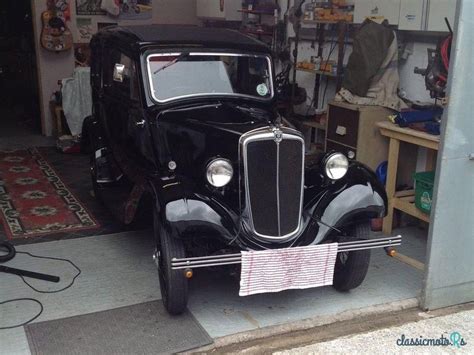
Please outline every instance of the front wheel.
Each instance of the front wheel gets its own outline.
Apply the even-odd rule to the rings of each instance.
[[[90,160],[90,172],[91,182],[95,199],[99,202],[102,203],[103,201],[100,190],[99,184],[97,181],[97,168],[96,159],[94,155],[95,154],[92,154]]]
[[[336,261],[333,285],[334,288],[339,291],[348,291],[361,285],[367,275],[370,259],[370,250],[361,250],[357,251],[345,252],[338,253]],[[370,234],[370,225],[368,222],[364,222],[355,226],[353,232],[355,239],[368,239]]]
[[[158,250],[158,271],[163,304],[169,313],[173,315],[178,315],[184,312],[186,308],[188,299],[188,281],[185,276],[183,270],[172,270],[170,261],[174,258],[185,258],[186,256],[184,245],[181,240],[170,235],[164,226],[157,213],[154,213],[154,231],[157,238]]]

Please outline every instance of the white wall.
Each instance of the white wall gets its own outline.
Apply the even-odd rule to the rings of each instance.
[[[57,81],[71,76],[74,69],[74,55],[73,50],[59,53],[51,52],[44,49],[39,45],[39,40],[42,26],[41,19],[42,12],[46,11],[46,0],[32,0],[32,9],[34,21],[35,34],[37,53],[38,76],[40,89],[40,102],[42,117],[42,126],[43,134],[48,135],[52,135],[52,117],[49,107],[49,103],[52,93],[58,89]],[[195,0],[153,0],[153,11],[151,20],[141,21],[121,21],[120,24],[146,24],[151,23],[178,24],[199,24],[200,22],[196,16],[196,4]],[[69,0],[71,12],[71,21],[67,22],[67,25],[71,30],[75,40],[77,39],[76,16],[76,11],[75,0]],[[90,16],[94,22],[116,22],[113,18],[106,16]]]

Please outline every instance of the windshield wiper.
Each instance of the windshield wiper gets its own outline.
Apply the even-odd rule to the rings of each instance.
[[[173,60],[162,67],[153,72],[154,75],[163,70],[175,64],[185,58],[189,56],[191,54],[188,52],[183,52]]]

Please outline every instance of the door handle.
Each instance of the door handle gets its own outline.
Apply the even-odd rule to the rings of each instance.
[[[141,119],[141,120],[135,122],[135,125],[138,127],[143,127],[145,124],[145,119]]]

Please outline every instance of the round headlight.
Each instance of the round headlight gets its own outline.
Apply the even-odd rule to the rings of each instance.
[[[344,154],[340,153],[333,153],[326,159],[325,168],[325,172],[328,178],[335,180],[341,179],[348,171],[348,164],[349,166],[348,160]]]
[[[207,179],[210,184],[215,187],[222,187],[228,184],[232,178],[233,174],[233,169],[231,163],[227,160],[218,158],[213,160],[209,163],[207,167],[206,172]]]

